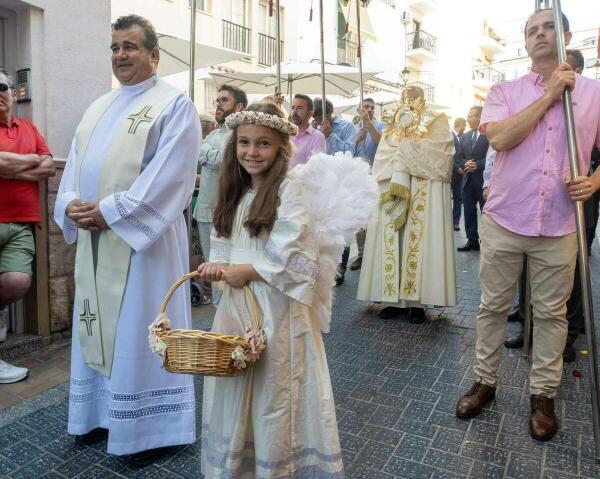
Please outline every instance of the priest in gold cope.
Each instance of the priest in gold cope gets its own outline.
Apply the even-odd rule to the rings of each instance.
[[[407,87],[401,99],[383,119],[386,126],[374,160],[373,173],[379,188],[379,202],[374,211],[368,226],[357,299],[386,304],[380,314],[385,319],[408,316],[411,323],[419,323],[425,320],[424,306],[451,306],[456,304],[456,281],[450,180],[454,147],[446,116],[429,110],[424,99],[424,91],[417,87]]]

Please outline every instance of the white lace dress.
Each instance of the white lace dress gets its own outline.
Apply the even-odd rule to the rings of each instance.
[[[310,216],[306,210],[301,182],[289,177],[281,185],[278,218],[271,233],[252,239],[243,224],[254,197],[254,191],[247,191],[237,209],[231,239],[211,237],[211,261],[235,264],[251,263],[265,281],[249,284],[263,312],[267,347],[260,360],[241,375],[233,378],[204,378],[202,433],[202,469],[207,478],[311,478],[344,478],[331,383],[318,318],[311,307],[318,266],[318,247]],[[249,313],[242,290],[226,287],[215,317],[213,330],[228,334],[243,334],[249,323]]]

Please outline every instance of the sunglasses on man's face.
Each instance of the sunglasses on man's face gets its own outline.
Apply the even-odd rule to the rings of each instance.
[[[10,88],[10,86],[8,84],[4,83],[0,83],[0,92],[5,92],[9,90]]]

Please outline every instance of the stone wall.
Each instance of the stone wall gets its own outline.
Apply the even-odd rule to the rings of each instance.
[[[58,189],[65,165],[65,160],[55,159],[56,169],[56,176],[48,180],[48,229],[49,233],[48,240],[49,286],[50,332],[53,339],[69,334],[72,320],[74,295],[75,290],[73,277],[76,245],[66,245],[62,232],[53,219],[54,206]]]

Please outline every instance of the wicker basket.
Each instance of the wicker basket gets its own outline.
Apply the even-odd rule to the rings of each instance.
[[[241,366],[233,360],[234,351],[239,347],[245,352],[251,351],[252,346],[247,337],[226,335],[215,332],[207,332],[199,330],[170,329],[168,321],[166,326],[151,330],[151,335],[154,334],[157,340],[164,342],[163,365],[168,372],[200,374],[210,376],[233,376],[245,372],[245,364]],[[251,324],[249,330],[262,334],[262,316],[254,295],[248,286],[244,286],[244,296],[250,310]],[[166,309],[172,296],[179,286],[188,280],[200,275],[196,271],[182,276],[168,291],[160,307],[158,321],[166,319]]]

